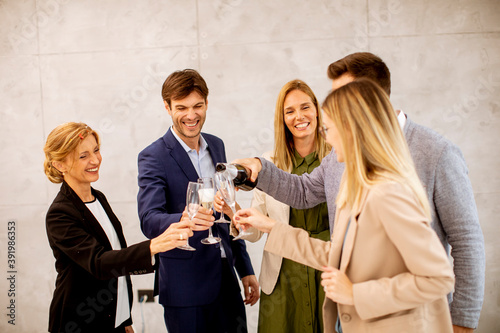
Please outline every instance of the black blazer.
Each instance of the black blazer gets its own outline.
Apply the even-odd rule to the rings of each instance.
[[[122,249],[113,251],[106,234],[94,216],[68,184],[64,182],[58,194],[51,205],[46,216],[46,226],[48,239],[56,261],[55,266],[58,274],[55,289],[50,307],[49,332],[97,332],[110,331],[114,329],[116,312],[117,284],[118,276],[126,276],[131,307],[133,298],[131,281],[129,275],[149,273],[154,271],[151,261],[150,246],[150,240],[127,247],[121,224],[113,212],[104,195],[99,191],[92,189],[92,194],[99,200],[115,229],[119,239]],[[131,317],[124,324],[132,324]]]

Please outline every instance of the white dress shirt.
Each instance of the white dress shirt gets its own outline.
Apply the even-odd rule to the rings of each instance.
[[[85,203],[88,209],[90,210],[105,232],[111,245],[113,250],[118,250],[122,249],[116,232],[108,216],[99,201],[96,198],[94,201]],[[117,296],[117,303],[115,323],[115,328],[117,327],[130,317],[130,310],[128,290],[125,276],[118,277]]]
[[[179,142],[190,158],[193,165],[198,174],[199,178],[208,177],[213,177],[215,173],[215,168],[212,159],[208,150],[208,145],[206,141],[200,133],[199,146],[199,151],[191,148],[181,139],[178,136],[172,128],[170,128],[172,133],[178,142]],[[221,254],[221,258],[226,258],[225,251],[222,242],[220,242]]]

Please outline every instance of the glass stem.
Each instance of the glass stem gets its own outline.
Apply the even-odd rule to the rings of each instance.
[[[212,239],[213,238],[212,227],[209,227],[209,231],[208,238]],[[214,211],[215,211],[214,206],[212,201],[209,206],[211,210],[212,209]]]
[[[229,205],[233,213],[233,218],[236,213],[235,204],[235,203],[233,203]]]
[[[190,247],[189,242],[189,236],[186,241],[186,246]],[[192,219],[194,216],[193,217],[189,216],[189,213],[188,216],[191,222],[192,220]]]
[[[235,203],[234,203],[230,205],[229,205],[233,213],[233,218],[236,213],[235,204]],[[241,227],[239,228],[238,228],[240,233],[243,233],[243,231]]]

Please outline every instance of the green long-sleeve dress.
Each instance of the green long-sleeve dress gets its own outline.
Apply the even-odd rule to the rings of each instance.
[[[321,283],[321,272],[312,268],[284,258],[276,285],[272,293],[268,295],[261,292],[258,329],[258,333],[289,333],[298,332],[302,333],[317,332],[323,332],[322,307],[325,295]],[[321,239],[326,241],[330,239],[327,205],[323,203],[312,208],[303,210],[290,208],[290,225],[307,230],[312,237]],[[321,163],[314,152],[303,158],[295,151],[295,159],[292,174],[300,175],[304,173],[310,173]]]

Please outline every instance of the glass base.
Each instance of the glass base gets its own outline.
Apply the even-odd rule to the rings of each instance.
[[[203,244],[208,245],[218,244],[217,243],[221,242],[221,238],[217,237],[208,237],[201,240],[202,245]]]
[[[219,219],[214,221],[214,223],[226,223],[230,224],[231,222],[231,221],[221,218]]]
[[[192,251],[196,251],[196,249],[188,244],[180,246],[179,246],[176,248],[183,250]]]
[[[252,235],[253,234],[245,231],[240,231],[238,235],[239,236],[234,237],[233,240],[238,240],[243,238],[243,237]]]

